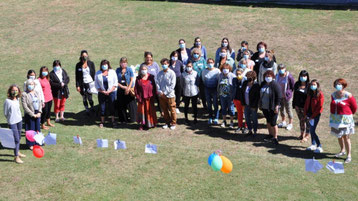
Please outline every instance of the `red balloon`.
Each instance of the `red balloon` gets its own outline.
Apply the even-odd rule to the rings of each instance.
[[[42,147],[37,145],[34,145],[33,148],[33,155],[38,158],[42,158],[44,155],[44,151]]]

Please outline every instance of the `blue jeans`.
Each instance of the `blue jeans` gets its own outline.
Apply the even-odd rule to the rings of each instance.
[[[315,117],[314,120],[314,125],[312,126],[310,126],[310,131],[312,143],[312,145],[317,145],[317,147],[321,147],[321,145],[318,135],[316,133],[316,128],[320,119],[320,115],[319,115]]]
[[[21,133],[22,127],[22,121],[21,121],[18,123],[9,125],[9,128],[12,130],[14,138],[15,144],[14,155],[17,156],[18,156],[18,154],[20,146]]]
[[[257,108],[252,108],[248,106],[245,106],[244,111],[245,118],[247,126],[248,126],[248,130],[250,131],[254,130],[255,134],[256,132],[258,127],[258,123]]]
[[[25,113],[24,120],[25,118],[25,131],[32,130],[37,132],[41,132],[41,127],[40,129],[41,122],[41,118],[36,118],[32,117],[29,115]],[[30,141],[26,139],[26,143],[29,147],[31,146],[33,146],[37,143],[35,142],[30,142]],[[34,114],[35,113],[36,114],[40,111],[35,110]]]
[[[225,116],[226,116],[229,111],[229,116],[234,116],[235,114],[235,110],[233,102],[230,96],[224,97],[220,96],[221,107],[222,111],[222,115]]]
[[[205,93],[207,104],[209,114],[209,118],[214,119],[218,119],[219,117],[218,103],[217,90],[216,88],[209,88],[205,87]],[[214,112],[212,108],[212,107],[214,107]]]
[[[103,94],[104,93],[98,93],[98,100],[100,107],[101,116],[105,116],[106,112],[106,109],[109,113],[109,116],[113,116],[114,114],[114,106],[117,94],[115,90],[114,92],[111,92],[108,96]],[[108,103],[108,107],[110,108],[106,108],[106,107],[106,103]]]

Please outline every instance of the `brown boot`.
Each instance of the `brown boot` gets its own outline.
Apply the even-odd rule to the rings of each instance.
[[[41,129],[48,130],[49,128],[44,124],[42,124]]]
[[[24,162],[19,158],[21,157],[17,156],[16,155],[15,159],[14,159],[16,163],[21,164]]]
[[[52,123],[51,125],[50,119],[47,119],[47,125],[51,127],[55,127]]]
[[[26,156],[26,155],[19,152],[18,151],[18,156],[21,158],[25,158]]]

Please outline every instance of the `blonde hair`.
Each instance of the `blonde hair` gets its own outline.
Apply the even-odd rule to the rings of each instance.
[[[201,53],[201,49],[197,48],[194,48],[192,51],[191,57],[192,56],[194,55],[194,52],[198,52],[200,58],[202,51]]]

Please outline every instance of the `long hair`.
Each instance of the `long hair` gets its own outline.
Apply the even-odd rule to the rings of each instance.
[[[307,76],[306,86],[308,86],[310,82],[309,73],[305,70],[303,70],[299,73],[298,82],[300,86],[302,83],[300,79],[301,75],[303,78],[303,76]]]
[[[7,94],[7,96],[10,100],[12,98],[11,93],[12,89],[16,87],[18,90],[18,96],[17,94],[16,98],[19,99],[21,95],[21,91],[19,87],[15,84],[11,85],[8,89]]]
[[[223,43],[224,40],[227,40],[228,41],[227,50],[229,50],[231,55],[232,51],[232,48],[231,48],[229,39],[226,37],[224,37],[221,42]],[[224,47],[222,45],[221,43],[221,47]]]
[[[316,98],[320,96],[321,88],[320,90],[320,85],[317,79],[314,79],[310,82],[309,87],[308,94],[310,97],[314,97]],[[311,90],[310,86],[315,82],[317,85],[317,89],[315,91]]]

